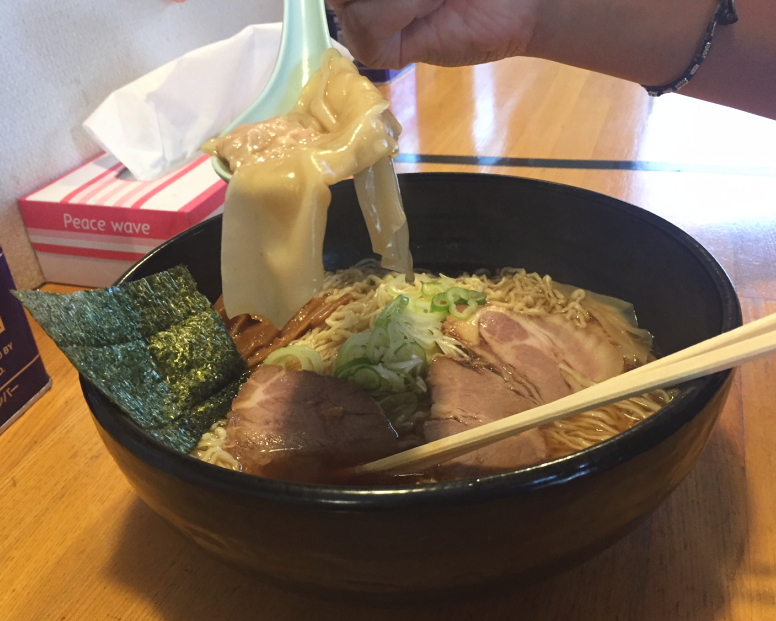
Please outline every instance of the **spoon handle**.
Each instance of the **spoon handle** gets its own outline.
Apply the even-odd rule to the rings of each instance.
[[[323,0],[285,0],[284,5],[283,27],[279,51],[273,72],[265,88],[253,104],[234,121],[221,135],[227,134],[240,125],[260,122],[288,112],[294,107],[298,100],[304,85],[319,67],[323,53],[332,46],[328,30]]]

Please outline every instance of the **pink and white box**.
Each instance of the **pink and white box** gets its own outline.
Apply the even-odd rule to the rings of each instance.
[[[174,172],[154,181],[140,181],[125,178],[128,172],[113,155],[103,154],[43,188],[18,200],[21,213],[47,282],[96,287],[109,286],[134,263],[150,251],[173,236],[210,217],[222,212],[227,185],[214,172],[207,154]]]

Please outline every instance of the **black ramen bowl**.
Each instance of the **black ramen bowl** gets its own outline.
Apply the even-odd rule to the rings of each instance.
[[[732,372],[721,372],[686,384],[671,404],[632,429],[587,450],[537,466],[473,480],[407,487],[345,487],[288,483],[225,470],[178,453],[150,438],[90,384],[83,382],[84,392],[107,448],[144,501],[183,534],[226,562],[246,568],[266,578],[304,590],[393,600],[446,593],[480,593],[499,584],[549,575],[585,560],[632,530],[674,490],[699,458],[729,391]],[[596,193],[540,181],[476,174],[413,174],[399,176],[417,267],[448,272],[513,265],[634,303],[641,325],[652,332],[665,355],[741,325],[741,312],[734,289],[721,267],[698,242],[671,224],[639,208]],[[221,292],[219,264],[221,221],[218,217],[194,227],[152,252],[122,278],[122,283],[182,264],[189,268],[204,294],[214,301]],[[351,181],[333,187],[324,257],[327,269],[345,268],[372,254]]]

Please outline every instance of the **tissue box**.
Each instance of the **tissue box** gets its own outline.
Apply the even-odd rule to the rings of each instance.
[[[169,175],[153,181],[135,181],[114,156],[103,154],[43,188],[19,200],[19,206],[33,246],[37,253],[46,281],[92,287],[109,286],[134,263],[160,244],[195,224],[222,212],[227,185],[213,171],[207,154]]]

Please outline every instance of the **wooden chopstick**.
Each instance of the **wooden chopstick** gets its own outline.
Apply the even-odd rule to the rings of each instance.
[[[684,360],[719,348],[767,333],[776,328],[776,314],[772,314],[754,321],[735,329],[706,340],[672,354],[659,359],[629,372],[631,375],[640,372],[644,369],[650,369],[659,368],[680,360]]]
[[[353,468],[356,475],[397,470],[403,472],[430,467],[532,428],[614,403],[635,396],[727,369],[764,356],[776,350],[776,315],[771,315],[663,358],[550,403],[378,460]]]

